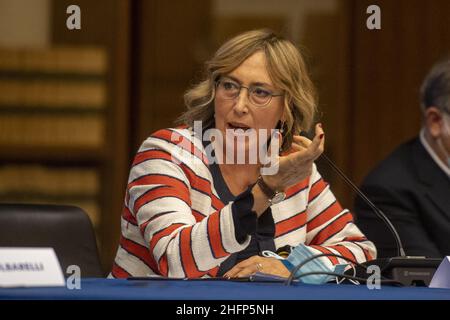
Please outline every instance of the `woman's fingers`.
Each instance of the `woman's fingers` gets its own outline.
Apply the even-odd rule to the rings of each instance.
[[[317,124],[315,130],[315,135],[308,149],[311,153],[315,159],[323,152],[324,138],[324,132],[321,126],[321,124]]]
[[[234,267],[224,274],[224,277],[228,278],[232,278],[237,277],[240,273],[241,275],[244,273],[250,271],[248,270],[253,271],[249,274],[255,273],[258,269],[258,263],[261,264],[260,259],[262,258],[258,256],[253,256],[235,265]]]
[[[250,266],[243,269],[234,276],[229,278],[238,278],[247,277],[251,275],[256,273],[258,270],[256,266]]]
[[[253,256],[248,259],[241,262],[236,265],[225,274],[224,277],[229,278],[234,278],[247,277],[258,272],[276,275],[284,277],[288,277],[290,272],[284,265],[283,263],[278,260],[274,258],[263,257],[259,256]]]
[[[305,148],[308,148],[312,141],[306,137],[297,135],[294,135],[293,138],[293,142],[296,143]]]
[[[304,137],[297,136],[294,140],[306,146],[307,145],[306,149],[300,153],[295,155],[296,159],[301,162],[308,161],[313,161],[317,159],[322,153],[324,149],[324,133],[322,128],[320,124],[316,124],[316,133],[312,141]]]
[[[291,145],[292,150],[296,152],[297,151],[301,151],[305,150],[305,147],[302,146],[294,142]]]
[[[293,139],[291,146],[291,150],[295,152],[300,151],[306,151],[309,146],[312,142],[308,138],[301,136],[295,135],[294,134]]]

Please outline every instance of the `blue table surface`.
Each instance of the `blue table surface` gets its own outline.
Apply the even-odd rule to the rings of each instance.
[[[75,300],[190,300],[431,300],[450,300],[450,289],[434,289],[423,287],[399,287],[383,286],[378,290],[370,290],[364,285],[359,286],[344,284],[309,285],[296,283],[291,286],[286,286],[281,283],[262,283],[223,281],[156,280],[136,280],[102,279],[81,279],[81,289],[70,290],[65,287],[6,288],[0,288],[0,299]]]

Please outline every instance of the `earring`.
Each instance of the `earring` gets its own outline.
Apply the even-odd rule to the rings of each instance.
[[[280,154],[283,150],[283,140],[284,136],[283,135],[285,131],[285,122],[282,122],[280,132],[282,135],[280,143],[280,148],[279,152]]]
[[[281,139],[280,144],[279,153],[281,153],[283,149],[282,147],[283,143],[283,138],[285,123],[283,122],[282,121],[280,131],[281,135]]]

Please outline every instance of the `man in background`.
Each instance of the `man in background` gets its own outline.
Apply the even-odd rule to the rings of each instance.
[[[374,204],[386,214],[398,231],[407,255],[413,256],[441,257],[450,255],[450,58],[435,65],[427,75],[422,85],[421,92],[421,109],[423,116],[423,123],[419,136],[401,145],[375,168],[365,179],[362,185],[362,190]],[[357,224],[366,236],[374,242],[378,250],[378,257],[388,257],[397,256],[397,248],[393,237],[386,226],[361,199],[357,198],[355,204],[355,210],[357,218]]]

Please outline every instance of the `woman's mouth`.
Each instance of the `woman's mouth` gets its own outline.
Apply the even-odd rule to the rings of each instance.
[[[242,123],[232,122],[228,122],[227,124],[227,128],[228,130],[232,130],[234,134],[236,134],[243,133],[249,129],[252,129],[247,125]]]

